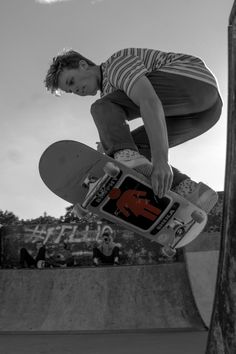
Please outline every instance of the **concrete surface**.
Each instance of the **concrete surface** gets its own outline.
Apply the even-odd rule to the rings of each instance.
[[[213,306],[217,276],[218,264],[220,241],[220,234],[218,233],[211,234],[203,233],[193,242],[186,247],[185,252],[185,259],[190,285],[199,313],[205,324],[205,326],[209,328]]]
[[[153,266],[145,266],[90,268],[57,269],[47,270],[0,270],[0,297],[1,301],[0,312],[0,331],[86,331],[155,329],[203,329],[204,327],[192,296],[184,263],[176,263]]]
[[[69,335],[0,335],[1,349],[1,354],[50,354],[54,353],[59,354],[145,354],[204,354],[207,340],[207,332],[188,332],[172,333],[143,333],[105,334],[91,334]]]
[[[185,248],[185,262],[168,264],[136,266],[103,267],[33,270],[26,269],[18,270],[0,270],[0,333],[15,332],[23,333],[50,332],[65,331],[85,332],[92,331],[108,331],[167,330],[179,329],[184,330],[204,330],[209,326],[214,296],[219,248],[219,234],[202,234],[198,239]]]

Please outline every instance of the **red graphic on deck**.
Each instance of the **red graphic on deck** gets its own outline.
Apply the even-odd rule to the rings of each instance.
[[[123,192],[118,188],[113,188],[109,194],[110,199],[117,199],[116,205],[119,211],[128,218],[132,214],[137,217],[142,216],[153,221],[161,214],[161,210],[151,204],[150,205],[150,200],[146,199],[147,192],[143,191],[133,190],[131,189]]]

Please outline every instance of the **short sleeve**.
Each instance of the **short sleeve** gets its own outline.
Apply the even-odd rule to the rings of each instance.
[[[129,97],[132,88],[136,80],[148,73],[148,71],[143,62],[138,56],[130,55],[123,55],[116,58],[110,66],[108,72],[108,79],[111,85],[116,89],[124,91]]]

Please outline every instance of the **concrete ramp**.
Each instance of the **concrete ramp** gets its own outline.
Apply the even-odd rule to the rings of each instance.
[[[211,317],[213,306],[217,276],[220,241],[220,233],[203,233],[193,242],[186,247],[185,252],[185,260],[190,284],[199,313],[204,322],[206,327],[210,326]]]
[[[200,316],[193,297],[184,263],[176,263],[151,266],[144,266],[92,268],[83,268],[43,270],[0,270],[0,331],[30,331],[111,331],[163,329],[167,330],[171,329],[198,330],[204,329],[204,325]]]

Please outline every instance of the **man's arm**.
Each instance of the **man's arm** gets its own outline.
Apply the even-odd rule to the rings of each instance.
[[[167,130],[164,112],[162,104],[153,87],[145,75],[136,81],[129,95],[133,102],[140,107],[141,116],[149,139],[151,150],[153,167],[152,180],[153,191],[160,197],[163,197],[170,189],[172,184],[173,178],[172,170],[168,162],[168,147],[169,149]]]

